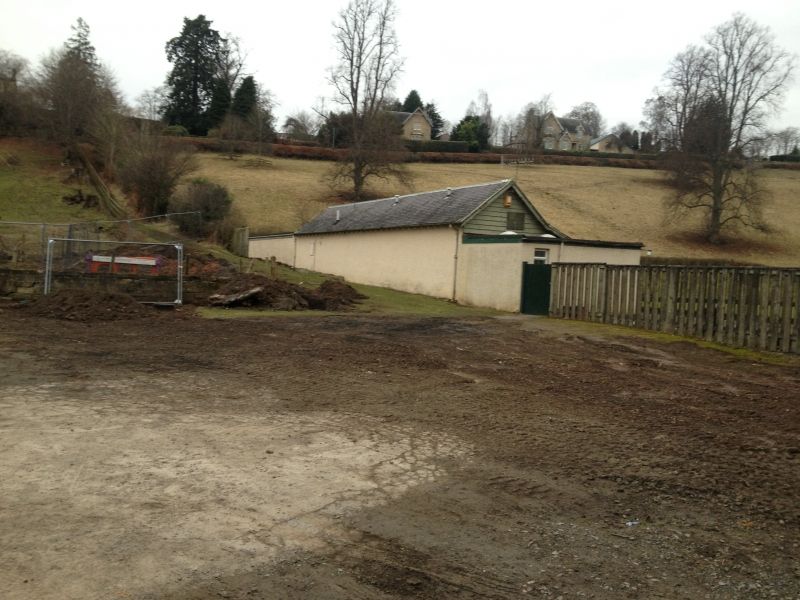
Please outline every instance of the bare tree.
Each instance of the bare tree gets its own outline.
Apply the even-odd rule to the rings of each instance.
[[[88,133],[103,158],[103,172],[112,181],[117,180],[116,167],[120,151],[127,143],[131,128],[129,119],[130,109],[123,104],[121,100],[103,103],[96,110],[87,126]],[[109,74],[111,93],[117,98],[121,98],[121,94],[117,91],[116,84]]]
[[[392,149],[399,146],[396,128],[385,111],[385,102],[402,67],[403,61],[400,55],[394,28],[396,9],[392,0],[353,0],[340,12],[339,19],[334,24],[334,37],[338,62],[330,71],[329,80],[336,90],[336,101],[348,108],[352,127],[352,141],[345,161],[340,162],[333,176],[334,180],[348,180],[353,184],[353,198],[357,201],[362,199],[365,182],[372,177],[386,179],[392,175],[405,181],[408,172],[395,159]]]
[[[306,111],[299,111],[291,115],[287,116],[283,124],[283,130],[292,137],[298,139],[311,139],[315,137],[319,128],[319,121],[318,117],[311,113]]]
[[[239,85],[246,60],[246,53],[242,50],[239,38],[228,33],[226,37],[221,39],[218,50],[215,56],[216,68],[216,78],[225,84],[231,96]]]
[[[27,69],[28,61],[22,57],[17,55],[12,52],[6,50],[0,49],[0,79],[9,82],[9,87],[12,81],[15,85],[21,74]]]
[[[695,209],[702,211],[706,217],[705,234],[710,243],[720,243],[723,228],[737,224],[766,229],[760,213],[764,195],[752,162],[746,160],[754,143],[763,138],[765,117],[779,106],[794,67],[794,59],[776,44],[770,31],[738,12],[731,20],[720,25],[707,36],[705,47],[691,46],[676,57],[665,75],[666,88],[645,106],[652,128],[658,132],[670,151],[670,160],[666,163],[676,192],[668,205],[679,215]]]
[[[544,120],[547,114],[553,110],[552,95],[549,93],[543,95],[538,101],[529,103],[524,106],[517,119],[515,139],[528,155],[534,152],[533,151],[541,148],[543,143],[543,134]]]
[[[156,87],[143,91],[136,99],[135,113],[138,117],[152,121],[162,121],[164,114],[164,110],[167,100],[167,89],[163,86],[156,86]]]
[[[778,154],[789,154],[796,147],[800,144],[800,129],[793,127],[788,127],[773,133],[772,138]]]
[[[9,51],[0,50],[0,134],[18,133],[25,128],[32,125],[34,120],[29,88],[22,82],[28,72],[28,64],[25,59]]]
[[[119,103],[119,97],[112,74],[99,61],[89,40],[89,27],[81,18],[73,28],[73,35],[61,49],[52,52],[42,60],[38,81],[37,90],[40,101],[50,112],[52,125],[55,135],[62,140],[71,142],[87,133],[92,121],[99,112]]]
[[[482,123],[486,124],[489,134],[490,144],[495,144],[496,142],[495,138],[498,130],[497,125],[492,113],[492,105],[489,99],[488,94],[485,90],[481,89],[478,93],[477,114],[480,118]]]
[[[565,116],[569,118],[577,119],[589,127],[590,131],[588,132],[591,137],[598,136],[605,128],[605,121],[599,111],[598,107],[592,102],[583,102],[570,110]]]
[[[169,202],[181,178],[198,168],[191,148],[177,145],[178,141],[140,132],[132,138],[126,146],[119,162],[119,178],[124,192],[132,198],[139,213],[145,216],[163,214],[167,212]]]

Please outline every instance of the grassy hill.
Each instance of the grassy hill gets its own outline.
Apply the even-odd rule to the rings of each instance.
[[[79,187],[86,193],[94,193],[89,182],[83,184],[63,183],[71,173],[71,168],[62,166],[63,152],[57,145],[49,144],[30,139],[0,138],[0,220],[57,223],[76,222],[110,218],[98,211],[64,203],[62,196],[74,194]]]
[[[780,266],[800,266],[800,171],[764,170],[762,176],[771,196],[764,215],[774,231],[766,234],[743,230],[731,233],[728,244],[715,246],[704,243],[698,234],[700,223],[698,218],[676,222],[665,213],[664,201],[671,192],[664,184],[664,174],[658,171],[599,167],[548,165],[519,166],[439,164],[417,163],[409,166],[413,179],[412,187],[406,188],[395,182],[379,182],[371,188],[376,197],[457,186],[512,177],[549,222],[572,237],[624,241],[642,241],[658,257],[705,258]],[[248,156],[233,161],[215,154],[202,154],[199,158],[201,176],[228,186],[236,198],[235,203],[246,217],[252,231],[261,233],[293,230],[325,207],[340,200],[326,179],[330,166],[327,162],[273,158],[270,165],[258,165]]]
[[[729,244],[714,247],[699,240],[699,220],[678,223],[667,219],[662,202],[670,194],[660,171],[593,167],[546,165],[512,167],[497,165],[431,164],[410,164],[413,181],[410,189],[393,182],[380,182],[371,189],[377,197],[515,177],[524,192],[551,223],[573,237],[644,242],[656,257],[706,258],[781,266],[800,266],[800,171],[765,170],[761,173],[771,196],[764,213],[774,232],[763,234],[742,230],[731,235]],[[198,155],[199,171],[195,174],[229,186],[235,197],[235,204],[244,214],[254,233],[292,230],[330,204],[342,201],[326,179],[331,163],[307,160],[272,158],[268,165],[246,156],[233,161],[216,154],[206,153]],[[77,185],[64,183],[70,169],[61,166],[62,149],[32,140],[0,139],[0,221],[74,222],[108,218],[99,212],[63,203],[62,196],[75,192]]]

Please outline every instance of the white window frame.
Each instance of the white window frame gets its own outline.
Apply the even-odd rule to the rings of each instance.
[[[533,264],[550,264],[549,253],[549,249],[543,248],[534,248]]]

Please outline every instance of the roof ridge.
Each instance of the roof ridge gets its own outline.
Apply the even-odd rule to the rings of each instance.
[[[362,205],[390,200],[394,200],[396,198],[405,198],[425,194],[431,194],[439,192],[445,192],[449,190],[457,190],[483,186],[488,186],[493,184],[506,183],[514,180],[510,178],[493,181],[468,185],[416,192],[408,194],[392,196],[370,200],[330,206],[327,208],[339,208],[339,209],[350,206]]]

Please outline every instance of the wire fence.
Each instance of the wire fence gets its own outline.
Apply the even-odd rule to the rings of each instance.
[[[69,240],[117,240],[166,242],[172,239],[153,239],[158,233],[160,237],[171,238],[171,219],[176,216],[197,213],[194,211],[170,213],[149,217],[68,223],[44,223],[0,220],[0,268],[20,269],[44,271],[48,240],[54,238]],[[151,229],[145,229],[143,225],[154,222],[165,222],[169,225],[163,232],[157,232]]]

